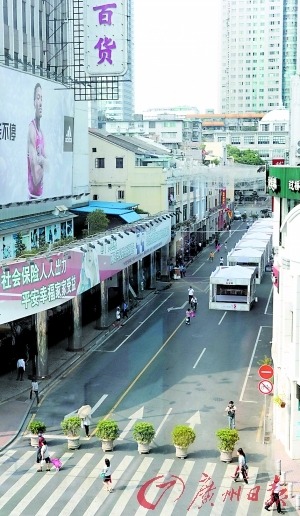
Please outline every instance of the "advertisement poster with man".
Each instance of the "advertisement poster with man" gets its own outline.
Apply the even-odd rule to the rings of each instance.
[[[21,202],[67,195],[72,194],[72,171],[74,116],[74,101],[71,91],[51,81],[0,66],[0,83],[5,85],[1,93],[0,122],[0,204],[6,204],[14,202]]]

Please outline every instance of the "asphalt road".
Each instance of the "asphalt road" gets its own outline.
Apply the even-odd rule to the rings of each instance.
[[[109,495],[101,489],[100,471],[103,464],[103,453],[96,438],[82,441],[81,449],[69,453],[65,444],[54,439],[49,445],[54,454],[63,457],[65,464],[61,472],[43,474],[36,480],[35,469],[16,468],[10,477],[5,476],[5,466],[0,463],[0,483],[6,490],[6,495],[0,499],[0,514],[25,515],[47,514],[72,515],[170,514],[180,515],[189,514],[232,514],[257,516],[263,512],[270,467],[267,445],[262,444],[263,413],[265,397],[258,392],[258,361],[265,355],[270,355],[270,343],[272,331],[271,279],[269,274],[265,275],[263,283],[257,287],[258,301],[250,312],[225,312],[208,310],[208,287],[210,274],[217,264],[207,261],[209,248],[203,251],[188,269],[186,277],[173,283],[172,288],[156,295],[133,317],[104,343],[86,355],[82,362],[54,385],[38,410],[36,417],[46,422],[48,433],[60,433],[60,420],[87,402],[93,407],[93,423],[108,415],[118,421],[122,433],[111,456],[115,491]],[[237,463],[227,465],[219,461],[215,432],[218,428],[227,426],[226,405],[232,398],[237,406],[236,422],[240,435],[239,445],[246,450],[250,469],[249,485],[234,484],[231,478]],[[171,432],[174,425],[186,423],[194,427],[197,436],[186,460],[176,459],[171,441]],[[149,456],[139,456],[131,431],[134,421],[142,418],[153,423],[157,432]],[[188,285],[193,285],[198,301],[198,310],[189,327],[184,324]],[[232,227],[232,235],[228,240],[228,251],[234,242],[239,240],[246,228],[244,223],[235,222]],[[17,462],[29,453],[27,445],[21,440],[6,453],[14,452]],[[41,482],[45,490],[35,488]],[[222,236],[221,242],[228,238],[227,234]],[[226,254],[221,247],[220,256]]]

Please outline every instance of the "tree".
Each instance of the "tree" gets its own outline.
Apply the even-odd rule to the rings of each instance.
[[[262,165],[265,163],[261,158],[258,153],[258,152],[251,149],[241,150],[236,147],[229,145],[227,147],[227,153],[228,157],[232,157],[233,158],[235,162],[243,164],[254,165]]]
[[[88,235],[90,235],[102,232],[106,230],[108,226],[109,222],[109,220],[106,216],[103,210],[97,209],[87,215],[86,221],[88,229]]]
[[[17,257],[21,256],[24,252],[26,249],[26,247],[23,241],[21,232],[18,232],[16,236],[15,246],[16,256]]]

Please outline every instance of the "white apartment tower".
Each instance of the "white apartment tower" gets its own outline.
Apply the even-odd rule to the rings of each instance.
[[[298,0],[222,0],[222,66],[221,89],[221,108],[223,113],[257,112],[270,111],[281,105],[289,109],[290,104],[290,77],[296,73],[297,51],[297,22]]]

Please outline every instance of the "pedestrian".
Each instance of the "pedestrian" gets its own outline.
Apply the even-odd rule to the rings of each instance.
[[[40,464],[39,469],[37,469],[37,472],[41,472],[42,470],[42,466],[45,462],[46,464],[46,471],[50,471],[50,462],[51,464],[49,453],[47,442],[44,438],[44,440],[42,446],[42,447],[38,449],[37,458],[37,463]]]
[[[117,306],[116,311],[116,321],[114,325],[114,326],[119,327],[120,327],[121,313],[120,308],[121,307]]]
[[[188,289],[189,303],[190,304],[191,304],[191,300],[194,295],[194,290],[191,285]]]
[[[272,492],[270,500],[266,503],[265,508],[265,510],[269,511],[271,506],[275,503],[276,504],[277,512],[278,513],[282,514],[284,512],[281,510],[280,495],[280,477],[277,475],[275,475],[272,486]]]
[[[186,325],[190,325],[191,314],[191,310],[188,308],[186,311],[185,321]]]
[[[224,246],[225,251],[227,251],[227,241],[226,243],[225,241]]]
[[[218,244],[216,249],[218,253],[219,252],[221,247],[219,243]]]
[[[86,436],[87,437],[89,438],[90,437],[89,428],[91,423],[91,419],[89,415],[87,415],[83,418],[82,419],[82,427],[84,427]]]
[[[196,312],[197,310],[197,299],[195,295],[194,295],[191,301],[191,306],[192,310]]]
[[[122,307],[123,319],[126,319],[124,318],[128,319],[128,304],[125,302],[127,301],[123,301]]]
[[[230,429],[234,429],[235,427],[235,423],[236,407],[233,401],[229,401],[228,405],[225,410],[226,412],[227,410],[228,421],[228,425]]]
[[[212,250],[209,255],[209,260],[212,261],[214,260],[214,253]]]
[[[23,375],[25,371],[25,360],[23,358],[19,358],[17,362],[17,372],[18,372],[17,376],[17,380],[23,381]]]
[[[183,264],[180,264],[179,267],[180,275],[182,279],[183,277]]]
[[[106,488],[107,491],[111,493],[113,490],[111,486],[112,482],[111,477],[111,468],[110,461],[107,457],[105,460],[105,467],[102,469],[101,476],[103,479],[103,484]]]
[[[199,242],[198,245],[198,251],[200,252],[202,248],[202,242]]]
[[[246,457],[244,452],[242,448],[239,448],[237,451],[238,461],[238,465],[235,472],[234,479],[235,483],[239,479],[240,475],[246,484],[248,484],[248,476],[247,472],[248,468],[246,461]]]
[[[182,268],[182,272],[184,278],[186,275],[186,267],[183,263]]]
[[[38,405],[39,403],[39,388],[38,383],[35,377],[32,378],[32,379],[30,395],[30,399],[32,399],[32,395],[34,392],[36,399]]]
[[[224,261],[223,257],[220,257],[220,266],[223,266],[224,265]]]
[[[38,435],[38,448],[41,448],[45,440],[44,436],[43,436],[42,432],[39,432]]]

